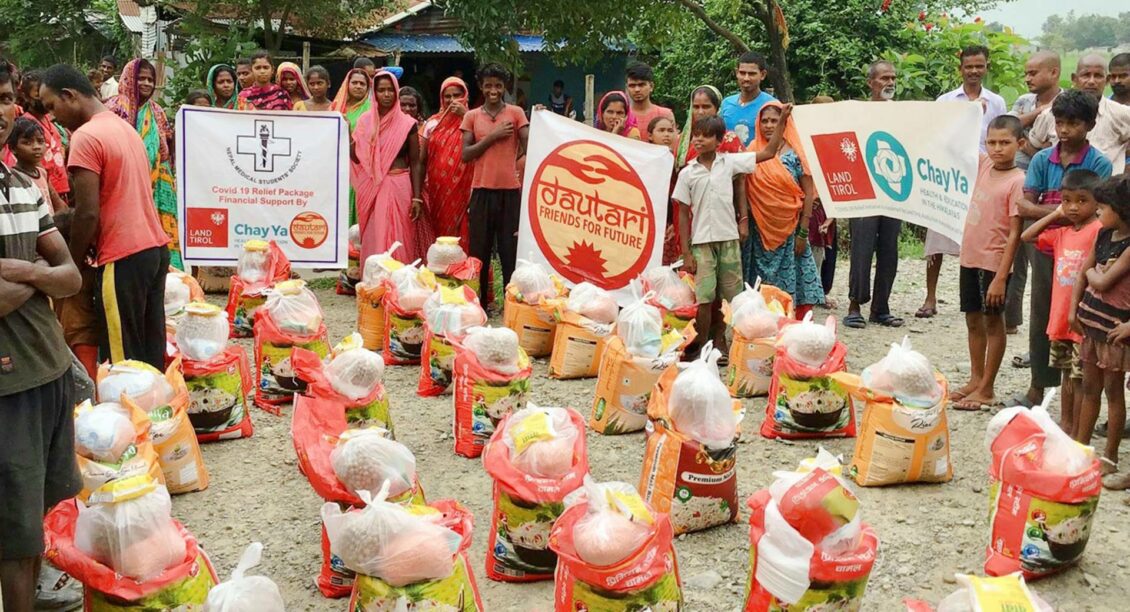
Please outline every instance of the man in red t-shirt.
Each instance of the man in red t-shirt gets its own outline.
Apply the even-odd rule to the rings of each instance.
[[[103,106],[88,79],[70,66],[55,65],[43,73],[40,99],[59,122],[73,132],[68,167],[72,172],[75,209],[69,249],[76,264],[83,268],[92,252],[96,268],[94,294],[101,335],[100,350],[102,360],[136,359],[163,370],[165,349],[164,288],[169,262],[168,239],[162,228],[153,199],[148,157],[143,142],[135,129]]]
[[[636,63],[628,67],[625,74],[627,92],[631,100],[631,112],[636,118],[643,142],[650,142],[650,132],[648,128],[653,119],[660,116],[669,118],[674,122],[674,116],[671,109],[654,104],[650,98],[654,88],[654,76],[652,68],[646,63]]]
[[[517,234],[519,227],[521,186],[518,176],[519,159],[524,160],[528,135],[528,121],[521,107],[504,103],[503,97],[510,81],[510,73],[500,65],[492,63],[482,67],[477,74],[480,89],[485,99],[484,105],[465,113],[461,126],[463,134],[462,161],[474,164],[468,219],[470,255],[484,262],[479,278],[482,296],[490,296],[489,275],[492,252],[496,249],[501,263],[504,285],[508,283],[515,268],[517,251]]]

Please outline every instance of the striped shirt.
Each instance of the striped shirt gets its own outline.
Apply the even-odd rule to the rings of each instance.
[[[1078,308],[1077,315],[1088,337],[1100,342],[1106,342],[1107,334],[1115,327],[1125,321],[1130,320],[1130,275],[1123,275],[1113,286],[1102,292],[1088,287]],[[1130,237],[1114,242],[1112,229],[1103,229],[1099,233],[1095,243],[1094,253],[1097,270],[1102,271],[1109,269],[1130,245]]]
[[[57,379],[71,366],[70,354],[64,342],[62,330],[52,310],[47,296],[38,291],[14,311],[0,318],[0,398],[34,388]],[[0,257],[35,262],[38,258],[37,242],[40,237],[56,231],[49,206],[33,183],[0,163]]]

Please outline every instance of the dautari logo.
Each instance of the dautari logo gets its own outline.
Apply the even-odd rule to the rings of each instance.
[[[864,156],[874,181],[887,196],[896,201],[902,202],[909,198],[913,184],[913,178],[910,159],[901,143],[892,135],[884,131],[876,131],[868,138]]]

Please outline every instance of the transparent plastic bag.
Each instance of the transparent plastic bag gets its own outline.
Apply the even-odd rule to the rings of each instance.
[[[956,573],[955,578],[962,588],[950,594],[939,603],[936,612],[996,612],[1004,610],[1047,612],[1054,612],[1054,608],[1028,588],[1021,573],[1016,573],[995,578],[984,578]]]
[[[634,486],[621,482],[597,482],[589,475],[585,475],[583,486],[565,498],[566,506],[586,503],[586,514],[573,526],[573,544],[578,556],[585,562],[597,567],[608,567],[625,560],[645,545],[654,528],[654,517]]]
[[[164,298],[164,312],[166,317],[174,316],[182,311],[191,300],[191,289],[185,280],[186,274],[170,272],[166,275]]]
[[[510,451],[510,460],[515,468],[529,475],[544,478],[555,478],[565,475],[574,467],[574,446],[578,436],[582,434],[574,424],[567,409],[556,407],[539,407],[531,403],[528,407],[514,412],[508,419],[503,438]]]
[[[787,354],[793,359],[813,368],[817,368],[821,366],[831,353],[836,344],[836,320],[834,316],[829,316],[823,325],[813,323],[811,313],[806,314],[803,321],[789,325],[782,329],[777,342],[777,345],[786,347]]]
[[[394,587],[399,587],[423,581],[440,580],[450,575],[454,568],[454,559],[462,539],[459,534],[436,523],[439,514],[412,514],[403,506],[386,502],[388,494],[387,485],[372,499],[366,490],[357,493],[365,504],[363,508],[344,513],[337,503],[327,503],[322,508],[322,516],[331,550],[349,569],[361,574],[377,578]]]
[[[75,527],[75,543],[78,548],[95,560],[111,568],[120,574],[143,583],[160,575],[164,570],[183,561],[187,546],[171,516],[171,500],[165,486],[156,485],[147,488],[140,495],[126,500],[87,507],[79,503],[79,512]]]
[[[285,604],[278,586],[270,578],[263,576],[245,576],[247,571],[259,565],[262,556],[263,544],[254,542],[246,548],[229,580],[214,586],[208,594],[202,612],[285,612]]]
[[[461,338],[469,328],[486,325],[487,317],[473,291],[462,286],[451,288],[439,286],[424,304],[423,309],[425,319],[432,333],[446,338],[455,339]]]
[[[1079,475],[1091,469],[1095,456],[1093,447],[1083,445],[1075,441],[1062,430],[1048,411],[1057,390],[1049,388],[1045,393],[1042,403],[1029,409],[1022,407],[1011,407],[1000,411],[989,422],[986,433],[986,448],[992,453],[992,443],[1005,427],[1015,418],[1030,418],[1046,433],[1042,455],[1042,468],[1050,472],[1067,476]]]
[[[444,274],[450,266],[462,263],[469,258],[460,246],[458,237],[438,237],[433,245],[427,249],[427,267],[436,274]]]
[[[185,316],[178,325],[175,337],[177,346],[187,359],[200,362],[205,362],[224,352],[228,346],[229,328],[226,312],[216,306],[201,302],[191,302],[185,308]]]
[[[513,330],[504,327],[498,328],[485,326],[468,329],[462,342],[463,346],[474,353],[479,362],[488,369],[503,375],[513,375],[519,371],[519,343],[517,335]]]
[[[767,304],[759,289],[760,279],[757,284],[753,288],[746,283],[746,289],[737,296],[731,303],[731,322],[733,329],[747,339],[771,338],[777,335],[781,319],[786,316],[778,303],[776,309]]]
[[[863,386],[872,390],[892,397],[905,406],[928,408],[934,406],[942,399],[942,388],[936,379],[934,370],[929,360],[922,354],[913,350],[908,336],[904,336],[901,344],[892,343],[889,352],[882,359],[863,370],[861,377]]]
[[[252,285],[266,283],[269,279],[270,265],[269,246],[267,242],[259,240],[251,240],[245,243],[238,259],[236,274],[246,283]]]
[[[377,286],[384,280],[391,278],[391,274],[395,271],[401,268],[404,264],[393,258],[392,254],[402,246],[400,242],[394,242],[390,249],[384,253],[380,253],[369,256],[365,261],[363,267],[362,282],[371,287]]]
[[[162,372],[145,363],[136,361],[123,361],[110,366],[103,378],[98,383],[98,399],[103,402],[119,402],[123,394],[130,398],[143,412],[148,413],[154,409],[169,403],[175,394]]]
[[[401,310],[412,313],[421,311],[426,301],[432,295],[433,289],[420,276],[419,259],[392,272],[390,279],[396,290],[396,300]]]
[[[342,434],[330,457],[332,466],[337,477],[350,492],[380,490],[383,485],[387,486],[389,495],[394,498],[412,489],[416,481],[416,462],[413,454],[407,447],[387,437],[387,431],[380,428],[351,429]]]
[[[79,455],[98,462],[117,463],[123,454],[136,441],[136,431],[127,411],[121,404],[114,402],[107,402],[92,406],[87,401],[76,409],[74,428],[75,428],[75,450]]]
[[[682,259],[670,265],[654,267],[648,270],[641,276],[645,291],[654,293],[654,299],[666,309],[671,310],[687,307],[696,303],[696,297],[693,288],[682,279],[677,271],[683,264]]]
[[[335,349],[335,354],[329,361],[325,368],[325,374],[333,389],[350,400],[359,400],[369,397],[382,381],[385,365],[382,357],[376,353],[363,348],[360,336],[355,331],[353,335]]]
[[[644,357],[657,357],[661,352],[662,347],[663,325],[662,315],[656,307],[647,302],[654,296],[650,292],[642,296],[637,296],[636,301],[623,308],[616,319],[615,328],[616,333],[624,343],[628,352],[635,356]],[[631,290],[638,294],[637,287],[634,283]]]
[[[510,280],[511,285],[516,288],[521,301],[528,304],[538,304],[541,299],[552,299],[558,295],[556,286],[548,271],[539,263],[532,261],[532,254],[530,259],[519,259]]]
[[[348,243],[354,250],[360,251],[362,244],[361,232],[358,224],[353,224],[348,231]]]
[[[567,302],[567,309],[595,322],[603,324],[610,324],[614,322],[619,312],[619,307],[614,297],[608,292],[588,282],[583,282],[576,285],[570,292]]]
[[[686,365],[672,383],[668,407],[675,429],[701,443],[711,450],[720,450],[733,445],[742,415],[733,411],[734,403],[725,384],[720,379],[717,363],[721,356],[721,352],[715,349],[709,340],[702,349],[700,358]]]
[[[308,336],[317,333],[323,321],[323,313],[316,296],[305,284],[303,280],[291,280],[278,283],[269,291],[263,308],[282,332],[304,336]]]

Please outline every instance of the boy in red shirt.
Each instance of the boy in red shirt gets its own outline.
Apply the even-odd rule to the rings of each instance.
[[[1078,440],[1077,424],[1082,400],[1082,367],[1080,359],[1081,335],[1070,328],[1068,320],[1074,284],[1095,243],[1101,225],[1096,217],[1097,205],[1093,192],[1103,180],[1096,173],[1085,169],[1075,169],[1065,174],[1061,187],[1061,204],[1053,213],[1040,219],[1023,232],[1022,238],[1025,242],[1034,243],[1039,251],[1053,254],[1054,266],[1049,320],[1046,331],[1051,342],[1050,365],[1062,371],[1061,400],[1061,429]]]

